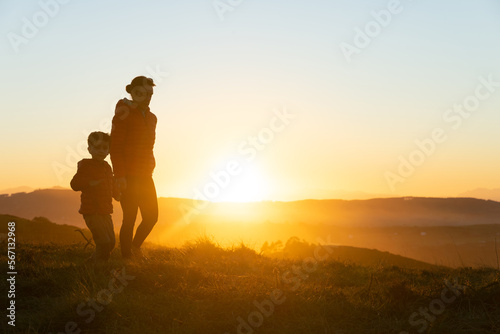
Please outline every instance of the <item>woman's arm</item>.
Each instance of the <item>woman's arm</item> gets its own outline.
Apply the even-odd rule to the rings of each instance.
[[[127,119],[129,115],[130,111],[126,103],[120,100],[117,104],[114,116],[112,122],[111,138],[110,151],[110,157],[113,165],[113,169],[115,177],[119,178],[123,178],[126,174],[125,163],[125,151],[127,131]]]

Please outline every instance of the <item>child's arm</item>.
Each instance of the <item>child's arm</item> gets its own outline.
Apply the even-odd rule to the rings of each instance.
[[[120,187],[119,186],[117,180],[113,175],[113,172],[111,166],[108,165],[107,176],[111,182],[110,181],[111,187],[112,196],[116,201],[120,201],[121,195]]]
[[[86,172],[85,167],[82,163],[82,161],[81,160],[78,164],[78,168],[77,172],[72,179],[70,183],[71,187],[74,191],[80,191],[90,186],[91,186],[91,179],[87,173]]]

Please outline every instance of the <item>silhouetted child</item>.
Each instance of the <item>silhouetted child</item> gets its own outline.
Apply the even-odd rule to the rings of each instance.
[[[79,211],[82,214],[86,224],[92,234],[96,247],[95,251],[91,259],[96,263],[102,264],[107,262],[115,245],[115,236],[111,214],[113,211],[112,198],[119,200],[119,191],[114,181],[112,169],[108,163],[104,160],[109,153],[110,141],[110,136],[102,132],[92,132],[88,138],[88,150],[93,159],[84,159],[78,162],[78,168],[77,172],[71,181],[71,186],[73,190],[82,192],[81,197],[81,205]]]

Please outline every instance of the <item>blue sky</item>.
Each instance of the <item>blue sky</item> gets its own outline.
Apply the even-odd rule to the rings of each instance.
[[[239,143],[267,124],[274,108],[286,107],[297,117],[253,163],[261,184],[269,184],[265,198],[290,199],[315,196],[321,190],[363,191],[377,194],[451,196],[473,188],[500,186],[497,158],[500,90],[483,102],[477,112],[463,123],[409,179],[391,191],[383,173],[397,169],[398,156],[408,154],[415,149],[414,140],[427,137],[433,128],[443,126],[442,114],[449,108],[474,92],[479,76],[500,78],[498,62],[500,58],[500,2],[491,0],[469,1],[400,1],[401,13],[392,15],[390,24],[348,63],[339,46],[342,42],[353,43],[355,30],[374,20],[371,13],[387,9],[389,1],[242,1],[220,19],[212,1],[72,1],[59,5],[58,13],[16,52],[9,40],[8,33],[22,35],[23,17],[33,24],[33,17],[43,9],[39,1],[7,1],[0,2],[1,91],[4,109],[0,117],[2,125],[2,154],[10,162],[0,165],[0,189],[23,185],[37,187],[66,186],[72,175],[69,170],[59,176],[54,171],[54,161],[72,169],[73,158],[67,164],[68,148],[75,150],[86,134],[111,118],[116,100],[127,96],[123,87],[136,75],[152,75],[156,69],[169,75],[159,76],[151,108],[158,117],[158,139],[155,149],[158,162],[155,178],[161,195],[188,197],[209,180],[208,175],[234,156]]]

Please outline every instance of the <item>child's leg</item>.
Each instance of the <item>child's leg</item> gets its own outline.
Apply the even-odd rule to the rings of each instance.
[[[91,232],[92,236],[92,238],[95,244],[95,248],[93,253],[88,261],[94,263],[96,262],[97,251],[99,242],[99,232],[96,228],[97,224],[95,224],[94,219],[95,221],[94,215],[84,214],[83,217],[86,224],[86,225]]]
[[[106,254],[107,260],[115,246],[115,237],[114,228],[112,220],[111,215],[105,215],[103,223],[108,242],[107,245]]]
[[[110,215],[84,215],[84,217],[86,224],[92,233],[93,237],[96,247],[95,254],[95,258],[96,262],[105,262],[109,258],[110,250],[110,246],[113,245],[114,247],[114,233],[112,240],[109,233],[109,221],[111,220]]]

